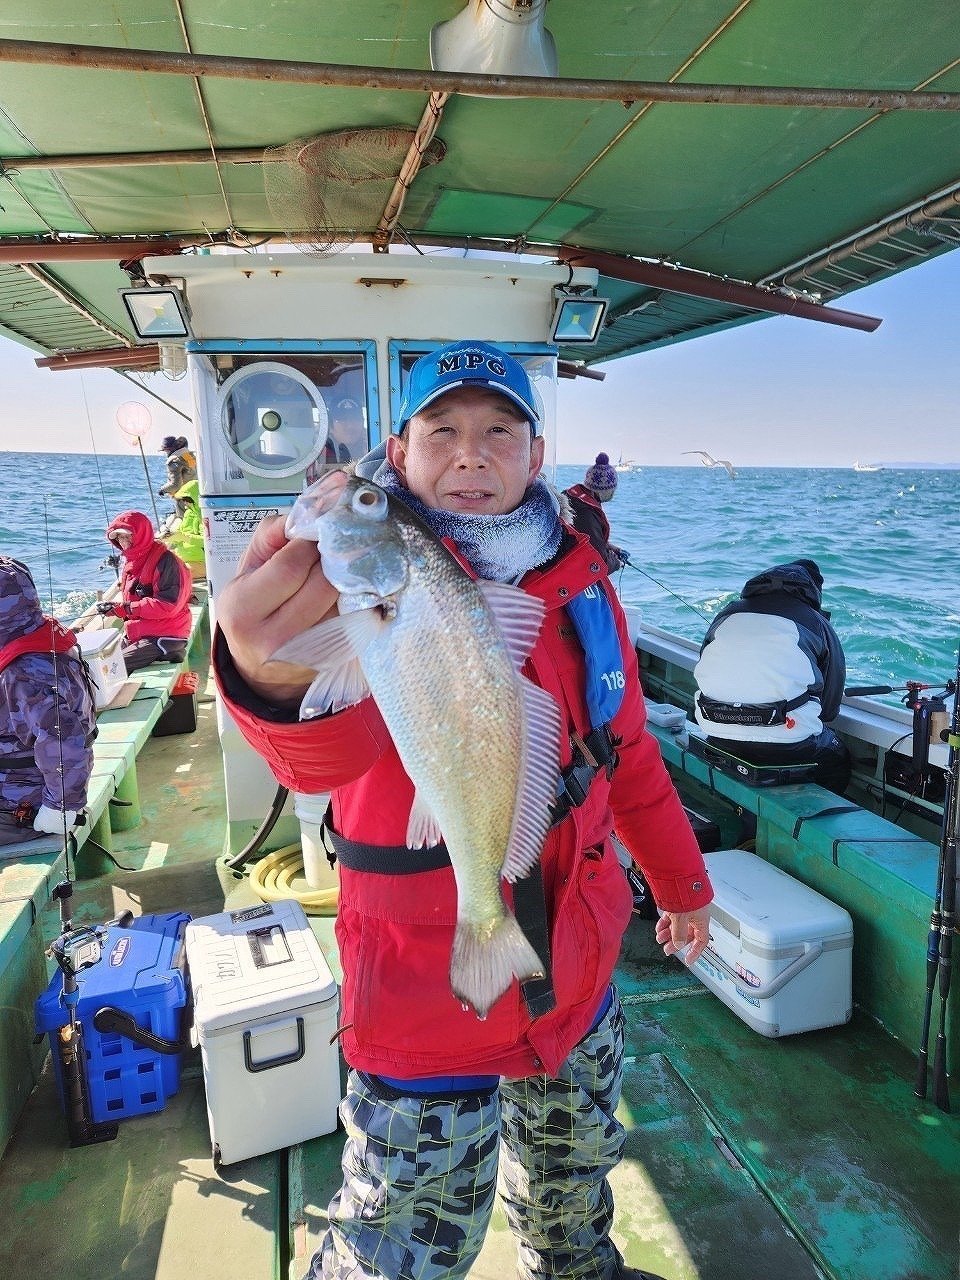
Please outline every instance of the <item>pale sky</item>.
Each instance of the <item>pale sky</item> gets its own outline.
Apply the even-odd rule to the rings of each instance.
[[[952,252],[885,282],[846,296],[837,306],[884,318],[873,335],[791,317],[779,317],[608,364],[606,381],[560,381],[557,462],[582,463],[600,450],[650,466],[699,465],[699,459],[682,456],[685,449],[701,449],[741,466],[850,466],[854,463],[960,463],[957,435],[957,301],[960,296],[960,253]],[[192,425],[112,371],[54,372],[35,368],[33,353],[0,337],[0,449],[90,453],[92,437],[98,453],[135,451],[116,427],[116,408],[129,399],[147,404],[154,420],[143,447],[155,453],[164,434],[184,434],[194,443]],[[146,385],[187,410],[188,381],[173,383],[156,373]]]

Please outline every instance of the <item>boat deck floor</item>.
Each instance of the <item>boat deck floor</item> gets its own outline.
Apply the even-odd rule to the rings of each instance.
[[[628,1060],[621,1114],[627,1133],[626,1157],[612,1177],[616,1203],[614,1237],[629,1262],[672,1280],[804,1280],[825,1275],[836,1280],[945,1280],[957,1276],[960,1217],[960,1120],[913,1098],[913,1055],[859,1014],[847,1027],[768,1041],[745,1026],[676,962],[661,958],[647,922],[636,920],[628,933],[617,981],[628,1017]],[[80,1280],[117,1276],[130,1280],[269,1280],[299,1280],[323,1229],[327,1202],[339,1182],[340,1132],[283,1152],[215,1170],[211,1158],[199,1056],[187,1054],[179,1091],[160,1113],[123,1121],[115,1142],[71,1150],[49,1064],[0,1163],[0,1276],[12,1280],[65,1274]],[[75,919],[100,922],[128,904],[147,913],[189,909],[195,916],[224,909],[214,862],[221,852],[223,797],[213,707],[202,696],[196,735],[152,740],[139,757],[144,823],[116,838],[115,857],[130,868],[77,885]],[[514,1246],[499,1209],[471,1280],[503,1280],[516,1273]],[[314,926],[329,953],[332,922],[319,920]],[[48,939],[58,932],[53,912],[45,923]]]

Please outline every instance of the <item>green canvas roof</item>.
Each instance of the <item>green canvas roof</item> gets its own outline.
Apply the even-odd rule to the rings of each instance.
[[[686,269],[663,286],[603,273],[611,319],[596,346],[562,353],[595,362],[755,319],[764,296],[781,309],[791,301],[825,303],[960,244],[960,110],[960,46],[957,0],[810,5],[809,0],[551,1],[544,20],[557,48],[560,78],[551,97],[451,96],[389,238],[427,245],[471,245],[551,256],[562,246]],[[253,243],[268,237],[372,236],[429,99],[430,28],[462,10],[461,0],[295,0],[265,5],[259,0],[72,0],[5,0],[0,38],[0,332],[45,353],[117,346],[131,335],[116,292],[129,280],[118,264],[134,254],[121,244],[104,260],[15,261],[35,241],[96,243],[148,237]],[[758,104],[648,100],[640,89],[605,96],[571,81],[655,82],[706,97],[697,85],[880,91],[943,96],[926,110],[899,109],[891,98],[838,100],[838,95],[744,93]],[[316,83],[252,66],[179,63],[150,64],[156,54],[195,55],[384,69],[349,83]],[[262,163],[264,150],[328,134],[334,145],[312,151],[330,162],[319,177],[302,164]],[[730,282],[765,287],[768,294],[722,295]],[[264,178],[285,183],[286,205],[267,198]],[[401,129],[391,149],[381,135],[343,130]],[[119,51],[126,62],[89,52],[88,46]],[[706,281],[718,297],[697,296]],[[400,72],[420,72],[419,88]]]

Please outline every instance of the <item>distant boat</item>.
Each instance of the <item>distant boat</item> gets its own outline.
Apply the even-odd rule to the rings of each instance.
[[[624,460],[621,456],[615,465],[615,470],[620,473],[637,473],[641,471],[639,464],[633,460]]]
[[[880,472],[884,470],[883,466],[879,464],[873,464],[863,463],[856,461],[853,465],[853,471],[862,473],[875,472]]]
[[[709,467],[723,467],[731,478],[736,478],[737,473],[730,460],[718,460],[713,458],[710,454],[703,451],[683,451],[687,455],[692,455],[699,456],[703,465]]]

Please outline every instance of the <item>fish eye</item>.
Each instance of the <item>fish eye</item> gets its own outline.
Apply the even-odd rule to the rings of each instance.
[[[388,506],[387,495],[377,487],[368,485],[358,488],[352,500],[351,505],[354,512],[366,519],[381,520],[386,518]]]

